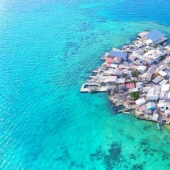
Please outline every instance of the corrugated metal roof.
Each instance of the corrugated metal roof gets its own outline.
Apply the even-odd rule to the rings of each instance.
[[[161,38],[165,36],[160,32],[156,30],[154,30],[150,32],[146,35],[147,38],[153,40],[151,41],[155,42],[157,41]]]
[[[112,57],[116,57],[126,60],[127,58],[127,53],[126,53],[119,51],[113,51],[113,50],[109,52],[109,56]]]
[[[133,83],[128,83],[127,85],[126,83],[126,88],[129,89],[130,88],[134,88],[135,86],[135,84]]]

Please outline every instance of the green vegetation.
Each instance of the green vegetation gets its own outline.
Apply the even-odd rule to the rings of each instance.
[[[116,82],[115,85],[116,86],[118,87],[119,85],[120,84]]]
[[[134,71],[133,69],[133,74],[134,76],[138,76],[139,74],[139,72],[136,68]]]
[[[144,54],[148,51],[144,50],[143,53]]]
[[[159,46],[156,44],[154,44],[153,47],[156,48]]]
[[[137,100],[139,97],[139,93],[137,92],[131,92],[130,95],[130,97],[134,99],[135,100]]]
[[[165,56],[163,56],[162,55],[161,60],[164,60],[165,58]]]
[[[136,81],[134,80],[130,80],[131,83],[134,83]]]

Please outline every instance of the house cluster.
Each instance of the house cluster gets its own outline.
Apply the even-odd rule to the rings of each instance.
[[[170,124],[170,46],[166,45],[167,39],[162,33],[156,30],[150,32],[145,30],[137,35],[137,39],[133,41],[131,45],[125,45],[120,49],[113,48],[110,52],[105,53],[101,58],[104,62],[101,67],[93,71],[90,77],[82,86],[80,91],[85,92],[108,91],[110,96],[110,100],[117,106],[123,105],[125,108],[134,110],[134,114],[139,118],[149,120],[156,121],[161,123]],[[132,95],[138,95],[135,97]]]

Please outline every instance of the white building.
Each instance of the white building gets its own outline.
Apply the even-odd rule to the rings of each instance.
[[[140,77],[144,80],[150,81],[152,77],[152,73],[149,73],[147,72],[145,73]]]
[[[147,69],[147,67],[145,66],[137,66],[136,68],[140,73],[144,73]]]
[[[167,68],[170,68],[170,57],[167,57],[163,62]]]
[[[154,30],[150,32],[145,35],[145,37],[147,40],[151,40],[152,42],[152,44],[159,44],[163,43],[167,41],[167,38],[165,37],[164,36],[162,33],[157,30]]]
[[[138,83],[134,83],[136,84],[136,88],[140,89],[143,88],[144,84],[143,82],[136,82]]]
[[[161,70],[161,71],[158,72],[159,75],[163,77],[164,77],[168,74],[166,72]]]
[[[146,103],[146,102],[145,98],[141,98],[137,100],[134,102],[138,105],[136,106],[140,106]]]
[[[160,86],[155,86],[151,88],[148,92],[146,96],[149,101],[157,101],[159,98],[160,93],[161,89]]]
[[[170,88],[170,84],[163,84],[161,88],[161,91],[164,92],[168,92]]]
[[[158,121],[159,115],[155,113],[154,113],[152,117],[153,122],[154,121]]]
[[[170,110],[170,103],[167,103],[167,102],[163,100],[159,100],[158,106],[160,110],[160,111],[164,112],[166,110]]]
[[[145,53],[144,56],[145,58],[149,58],[156,62],[159,62],[160,58],[161,60],[162,52],[161,51],[156,49],[157,50],[151,50]]]

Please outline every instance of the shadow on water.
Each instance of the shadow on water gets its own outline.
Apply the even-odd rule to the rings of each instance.
[[[122,150],[120,144],[113,142],[110,146],[108,150],[107,151],[103,151],[101,146],[100,146],[96,149],[95,153],[91,154],[90,155],[90,160],[93,162],[101,160],[105,166],[106,170],[111,170],[117,166],[120,162],[121,160],[122,162],[123,158],[121,154]]]

